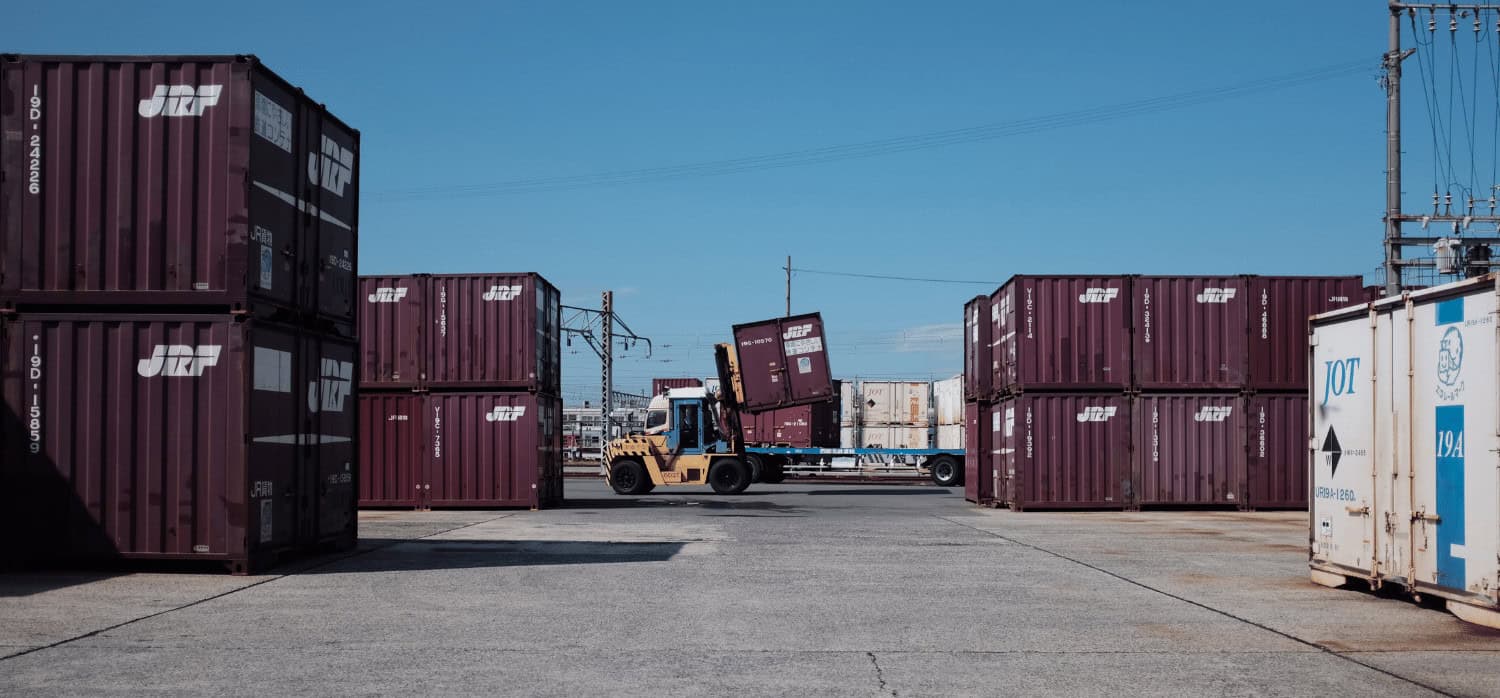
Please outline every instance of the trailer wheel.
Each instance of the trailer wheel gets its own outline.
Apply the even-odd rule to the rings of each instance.
[[[952,456],[941,455],[932,459],[929,464],[932,479],[935,484],[942,487],[954,487],[963,485],[963,469]]]
[[[764,477],[768,469],[767,464],[768,459],[758,454],[745,454],[744,461],[750,472],[750,482],[764,482]]]
[[[709,484],[717,494],[736,494],[744,491],[750,485],[750,471],[744,462],[735,458],[723,458],[714,462],[708,473]]]
[[[760,481],[769,484],[775,484],[783,482],[786,478],[785,466],[787,461],[784,458],[774,457],[767,460]]]
[[[624,495],[640,495],[650,491],[653,487],[653,483],[647,475],[643,463],[634,459],[623,458],[615,461],[611,469],[610,478],[610,484],[616,493]]]

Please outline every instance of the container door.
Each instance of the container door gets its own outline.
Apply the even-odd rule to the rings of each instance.
[[[358,350],[353,342],[309,334],[305,340],[306,380],[303,394],[311,428],[305,438],[304,465],[312,474],[309,500],[313,508],[314,538],[321,541],[345,537],[352,543],[355,528],[357,443],[359,402],[354,396],[354,366]]]
[[[361,506],[398,506],[421,507],[425,501],[422,496],[425,472],[425,453],[430,440],[427,434],[427,422],[422,395],[409,393],[363,393],[360,397],[358,418],[360,425],[358,448],[359,465],[356,476]]]
[[[965,496],[968,501],[984,504],[992,501],[994,497],[991,448],[992,430],[988,419],[990,411],[985,409],[980,404],[971,402],[965,405],[964,413],[965,487]]]
[[[1313,328],[1310,369],[1312,374],[1309,396],[1313,427],[1310,435],[1313,496],[1311,507],[1313,565],[1362,575],[1377,576],[1375,543],[1381,528],[1382,508],[1375,495],[1374,428],[1372,421],[1375,407],[1370,374],[1377,364],[1372,354],[1373,340],[1368,316],[1360,315],[1335,323]]]
[[[425,383],[424,306],[428,276],[392,276],[388,277],[364,277],[360,280],[362,297],[359,318],[359,331],[361,355],[360,385],[379,388],[418,387]]]
[[[253,105],[253,134],[249,140],[249,237],[246,280],[255,293],[283,306],[311,310],[307,290],[302,287],[305,274],[303,235],[305,162],[297,156],[299,143],[297,115],[300,99],[295,93],[263,74],[256,74],[250,82],[249,103]]]
[[[298,362],[303,353],[294,331],[272,325],[251,325],[247,335],[252,390],[249,403],[250,446],[247,465],[250,502],[248,537],[252,546],[287,547],[305,541],[305,519],[307,485],[303,480],[300,447],[303,436],[303,390],[298,379],[301,369]]]
[[[356,273],[359,181],[359,136],[330,118],[320,105],[304,100],[302,106],[306,127],[301,131],[303,146],[301,161],[309,206],[305,220],[309,274],[317,312],[323,316],[345,322],[354,321],[358,286]]]

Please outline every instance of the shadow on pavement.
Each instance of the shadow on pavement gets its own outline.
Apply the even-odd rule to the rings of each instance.
[[[805,493],[810,496],[825,495],[955,495],[953,491],[947,488],[933,488],[909,486],[880,488],[867,487],[838,489],[823,489],[809,491]]]
[[[300,574],[340,574],[374,572],[437,570],[530,566],[579,565],[668,561],[683,549],[685,542],[540,541],[536,540],[397,540],[365,539],[360,542],[377,546],[372,552],[353,556],[337,563],[307,570]]]

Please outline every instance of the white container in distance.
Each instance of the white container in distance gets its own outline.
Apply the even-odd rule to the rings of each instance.
[[[1500,629],[1500,428],[1500,350],[1500,324],[1500,275],[1494,274],[1314,317],[1311,324],[1310,374],[1311,576],[1319,584],[1338,586],[1355,577],[1377,587],[1394,583],[1411,593],[1442,597],[1454,615],[1471,622]]]

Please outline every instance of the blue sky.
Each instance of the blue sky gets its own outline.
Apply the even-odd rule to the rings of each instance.
[[[619,312],[634,329],[657,340],[655,357],[622,359],[616,387],[636,390],[652,375],[701,375],[711,370],[711,344],[726,339],[730,324],[774,316],[783,310],[783,259],[805,268],[999,282],[1020,272],[1263,273],[1366,273],[1380,262],[1384,114],[1376,67],[1386,39],[1385,2],[1362,0],[1268,7],[1251,3],[1077,2],[1059,5],[983,2],[552,2],[469,4],[369,2],[352,11],[334,3],[25,3],[9,9],[0,33],[3,51],[68,53],[254,53],[363,132],[362,272],[540,271],[564,290],[565,302],[595,307],[600,289],[616,289]],[[1229,85],[1363,58],[1370,69],[1328,81],[1208,104],[1011,137],[867,158],[711,177],[482,197],[401,197],[410,190],[595,173],[745,157],[1000,122]],[[961,369],[956,327],[964,300],[993,286],[873,281],[800,274],[793,279],[793,311],[824,313],[836,374],[875,377],[940,377]],[[587,349],[578,343],[567,350],[565,389],[571,401],[596,394],[597,373]]]

